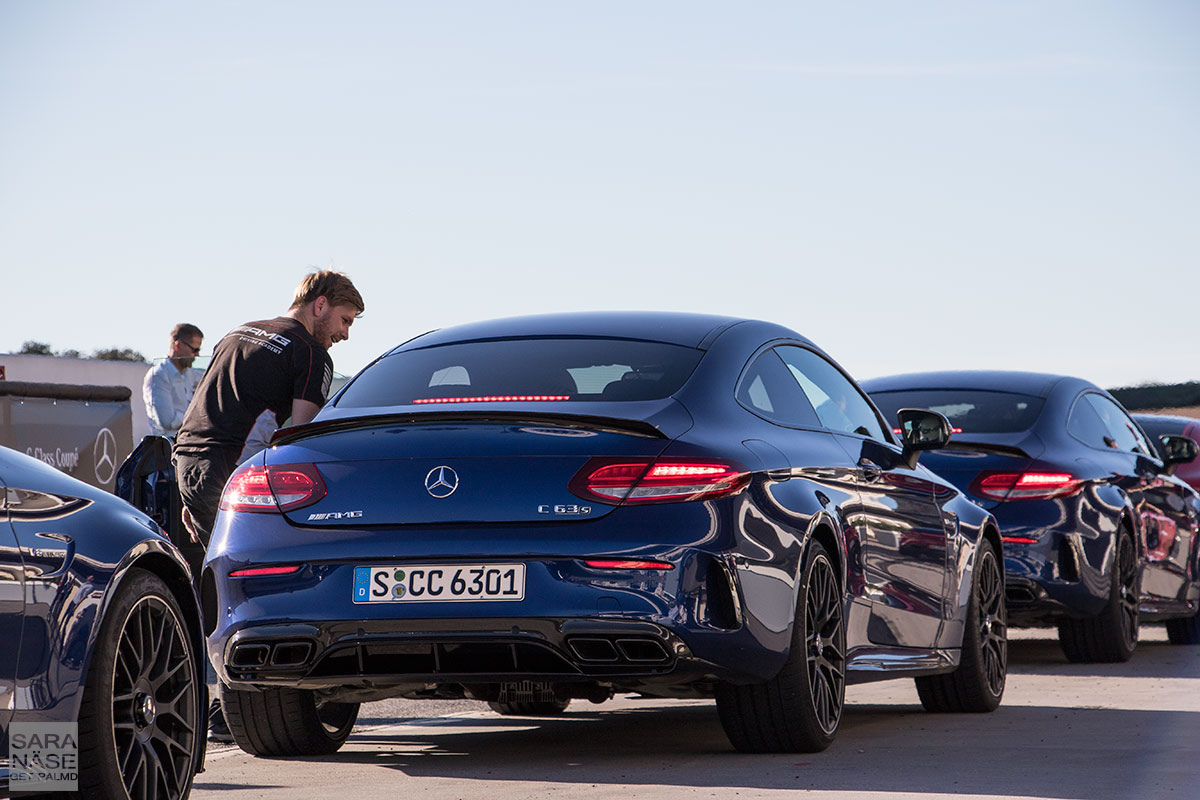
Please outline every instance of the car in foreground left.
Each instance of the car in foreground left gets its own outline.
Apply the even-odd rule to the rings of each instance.
[[[186,798],[205,755],[204,724],[207,697],[199,609],[187,564],[154,521],[119,498],[83,483],[30,456],[0,446],[0,760],[0,793],[71,789],[88,798]]]

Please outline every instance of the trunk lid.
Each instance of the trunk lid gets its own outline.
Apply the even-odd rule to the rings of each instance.
[[[973,494],[969,491],[972,483],[979,474],[986,471],[1022,472],[1027,469],[1045,448],[1040,439],[1027,431],[1016,434],[971,434],[969,439],[961,438],[965,434],[955,434],[946,448],[922,453],[921,464],[953,484],[979,505],[988,510],[995,508],[1002,501]]]
[[[295,524],[322,527],[356,527],[384,525],[557,523],[595,519],[610,513],[615,506],[583,500],[568,490],[569,482],[592,457],[602,456],[644,459],[657,457],[671,440],[647,425],[611,419],[609,425],[560,419],[474,419],[432,414],[430,420],[362,420],[357,428],[344,419],[334,429],[290,441],[266,452],[266,464],[315,463],[328,493],[317,503],[285,514]]]

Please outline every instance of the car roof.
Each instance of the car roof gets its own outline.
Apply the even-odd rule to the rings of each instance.
[[[1200,419],[1178,415],[1168,415],[1143,412],[1131,412],[1131,416],[1140,423],[1161,423],[1163,427],[1172,426],[1181,430],[1189,425],[1200,423]]]
[[[417,349],[452,343],[501,339],[538,338],[570,338],[585,337],[630,339],[660,342],[704,349],[721,333],[734,325],[755,321],[716,315],[670,312],[626,311],[622,312],[579,312],[515,317],[469,323],[432,331],[402,344],[393,351]],[[767,323],[758,323],[782,331],[787,330]]]
[[[862,380],[861,384],[868,393],[921,389],[930,390],[937,389],[1003,391],[1042,397],[1047,397],[1057,385],[1074,385],[1077,389],[1098,387],[1083,379],[1044,373],[996,370],[958,370],[902,374]]]

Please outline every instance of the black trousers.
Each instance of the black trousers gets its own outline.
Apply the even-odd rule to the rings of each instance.
[[[238,452],[213,451],[209,454],[199,455],[187,453],[176,453],[173,457],[181,499],[199,529],[197,533],[204,548],[208,546],[225,483],[236,468]]]

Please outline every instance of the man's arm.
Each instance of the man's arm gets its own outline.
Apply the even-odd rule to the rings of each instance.
[[[316,415],[321,407],[315,403],[302,399],[293,399],[290,425],[299,425],[311,421]]]

